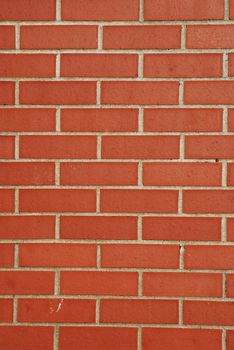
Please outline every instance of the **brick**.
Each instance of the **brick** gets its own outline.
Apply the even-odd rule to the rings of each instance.
[[[234,75],[234,56],[231,52],[228,56],[228,76],[233,77]]]
[[[130,185],[137,185],[138,181],[138,170],[137,163],[131,163],[97,162],[88,163],[88,162],[82,163],[62,163],[60,170],[60,181],[61,185],[76,185],[83,186],[94,185],[99,186],[103,185],[107,186]]]
[[[199,104],[208,105],[223,105],[234,104],[234,97],[233,99],[234,91],[234,81],[186,81],[184,88],[184,104],[190,104],[201,105]]]
[[[50,244],[48,243],[40,244],[20,244],[19,249],[19,265],[22,267],[96,267],[97,263],[97,258],[96,245],[86,244],[72,244],[60,243],[56,244],[52,243]]]
[[[24,132],[51,131],[55,131],[55,110],[51,109],[45,109],[39,108],[41,109],[31,108],[0,108],[0,128],[2,132],[14,132],[14,131],[18,132],[22,131]]]
[[[62,20],[72,20],[93,21],[97,20],[106,21],[125,21],[138,20],[139,16],[139,4],[138,0],[113,0],[110,2],[107,0],[63,0],[62,5]]]
[[[126,240],[137,239],[137,218],[134,217],[114,216],[61,216],[60,223],[60,237],[64,239],[76,239],[111,240]]]
[[[159,245],[119,244],[110,244],[106,245],[101,245],[101,267],[122,268],[179,268],[179,247],[175,245]]]
[[[120,350],[137,350],[137,328],[131,328],[109,327],[60,327],[59,338],[59,350],[74,350],[77,348],[77,344],[79,344],[79,350],[101,350],[105,349]]]
[[[232,349],[234,346],[234,331],[229,330],[227,331],[226,342],[227,350],[232,350]]]
[[[233,213],[234,207],[234,191],[216,190],[198,190],[194,191],[184,191],[183,196],[183,209],[184,213]]]
[[[95,190],[87,190],[79,189],[81,190],[73,189],[75,190],[67,189],[43,189],[37,190],[20,190],[19,200],[20,212],[95,212],[96,206],[96,194]]]
[[[171,272],[164,273],[160,272],[161,273],[144,273],[143,286],[143,295],[148,296],[157,296],[198,297],[218,297],[222,296],[222,275],[220,274],[209,273],[175,272],[177,273]]]
[[[90,109],[85,108],[79,109],[67,109],[61,109],[61,131],[96,132],[132,132],[138,130],[138,110],[130,108],[122,109],[112,108],[98,109],[94,108]]]
[[[234,274],[227,274],[226,279],[226,293],[227,297],[234,297]]]
[[[159,105],[168,104],[170,105],[178,103],[178,94],[179,92],[178,87],[178,82],[173,81],[169,82],[162,81],[164,82],[136,81],[114,81],[110,82],[102,82],[101,87],[101,100],[102,104],[125,105]]]
[[[9,294],[21,294],[25,295],[30,294],[54,294],[54,273],[50,272],[22,271],[0,271],[0,295]]]
[[[44,54],[0,54],[0,76],[3,77],[55,77],[55,55]]]
[[[229,17],[230,19],[234,19],[234,1],[232,0],[230,0],[229,11]]]
[[[228,131],[234,132],[234,109],[229,109],[228,112]]]
[[[152,350],[156,349],[171,350],[172,348],[176,350],[182,349],[199,350],[221,350],[222,346],[222,334],[221,330],[209,329],[187,329],[159,328],[143,328],[142,341],[142,350]]]
[[[1,9],[0,20],[3,21],[44,21],[55,20],[56,10],[56,0],[43,0],[39,2],[36,0],[21,0],[13,1],[9,2],[8,0],[1,0]]]
[[[20,326],[0,326],[0,348],[7,350],[11,350],[15,349],[20,350],[31,350],[32,348],[35,350],[52,350],[53,346],[53,335],[54,331],[52,327],[48,327],[42,326],[44,327]]]
[[[0,239],[22,239],[24,240],[29,239],[51,239],[55,238],[55,218],[51,216],[9,216],[5,215],[0,217]]]
[[[211,25],[213,24],[205,25],[191,25],[187,26],[187,30],[186,37],[187,48],[199,48],[210,49],[233,48],[234,42],[234,27],[231,23],[230,25],[225,23],[226,24]]]
[[[8,82],[4,81],[6,82],[0,82],[0,104],[3,105],[11,105],[15,103],[15,83],[13,82]]]
[[[175,136],[104,136],[102,139],[102,158],[111,159],[170,159],[179,157],[179,137]]]
[[[114,299],[110,300],[101,300],[100,309],[100,321],[106,323],[131,323],[162,324],[172,324],[178,322],[178,302],[174,300],[145,300]]]
[[[230,269],[234,269],[234,246],[220,246],[216,245],[208,246],[202,246],[187,246],[185,250],[185,267],[188,269],[221,269],[225,270]]]
[[[8,323],[13,322],[13,299],[9,299],[3,298],[5,299],[0,299],[0,322],[3,323]]]
[[[138,291],[138,274],[135,272],[114,272],[92,271],[61,271],[61,280],[60,284],[61,294],[97,295],[113,295],[124,296],[137,295]]]
[[[3,159],[10,159],[14,158],[15,154],[15,137],[11,136],[0,136],[0,158]]]
[[[176,213],[178,209],[178,191],[162,190],[101,190],[101,212],[132,213]]]
[[[144,77],[171,78],[197,78],[222,77],[222,71],[223,59],[221,54],[155,54],[145,54],[144,57]]]
[[[0,212],[14,212],[14,198],[15,192],[14,190],[6,189],[0,189]]]
[[[163,26],[158,25],[156,26],[138,25],[126,26],[104,26],[103,35],[103,48],[106,49],[164,49],[181,48],[181,26],[169,26],[165,25]]]
[[[218,132],[222,131],[222,109],[214,108],[216,109],[206,108],[164,108],[156,109],[146,108],[144,111],[144,131],[149,132],[214,132]]]
[[[234,306],[233,302],[223,302],[201,301],[187,301],[187,299],[184,303],[184,324],[190,324],[197,325],[195,324],[204,325],[215,325],[232,326],[234,321]]]
[[[21,162],[8,162],[4,163],[0,163],[0,185],[22,185],[26,186],[35,185],[51,185],[55,184],[55,167],[53,163],[49,163],[35,162],[31,163]]]
[[[14,49],[15,47],[15,27],[13,26],[0,26],[0,49]]]
[[[188,162],[172,163],[158,162],[156,163],[144,163],[143,168],[143,184],[146,186],[208,186],[206,187],[215,186],[221,186],[222,182],[222,164],[204,163],[194,163]]]
[[[224,136],[220,135],[212,136],[208,135],[204,136],[200,135],[198,136],[187,136],[185,139],[185,157],[191,159],[233,159],[234,155],[234,136]]]
[[[43,299],[19,299],[18,304],[18,321],[21,322],[39,323],[62,322],[87,323],[91,323],[95,322],[95,307],[96,303],[95,300],[88,300],[66,299],[62,298],[58,299]]]
[[[234,186],[234,163],[228,163],[227,166],[227,184],[230,186]]]
[[[174,21],[197,20],[219,20],[217,19],[223,20],[224,16],[224,4],[222,0],[192,0],[188,1],[184,0],[177,1],[173,0],[166,0],[168,1],[160,0],[145,0],[144,17],[145,20],[156,20],[160,21],[163,20]]]
[[[138,56],[129,54],[62,54],[61,57],[61,76],[64,77],[125,77],[138,77]]]
[[[44,135],[37,136],[31,135],[33,136],[20,136],[20,158],[36,158],[34,159],[47,158],[55,159],[64,158],[70,158],[74,159],[79,158],[96,158],[96,136],[70,136],[65,135],[61,136],[57,135],[56,136]]]
[[[164,240],[187,241],[221,241],[221,222],[219,218],[197,217],[144,217],[142,225],[143,235],[143,239],[150,240]]]
[[[78,81],[32,81],[30,82],[20,82],[20,103],[23,104],[39,105],[37,104],[46,105],[59,105],[63,104],[68,105],[74,105],[78,104],[82,105],[87,104],[96,104],[96,82]]]
[[[20,35],[20,45],[21,49],[93,49],[97,48],[97,42],[98,30],[97,26],[67,25],[34,25],[32,26],[21,26]]]
[[[230,218],[228,218],[227,221],[227,240],[229,241],[233,241],[234,243],[234,219]]]
[[[0,267],[13,267],[14,265],[14,244],[0,244]],[[0,313],[0,318],[1,316],[1,311]],[[1,299],[0,301],[1,303]]]

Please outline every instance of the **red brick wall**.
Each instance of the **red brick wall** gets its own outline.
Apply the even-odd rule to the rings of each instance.
[[[0,0],[0,254],[0,350],[234,350],[234,70],[234,0]]]

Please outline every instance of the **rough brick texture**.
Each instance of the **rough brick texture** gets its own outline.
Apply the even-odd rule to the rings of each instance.
[[[0,0],[0,350],[234,350],[234,0]]]

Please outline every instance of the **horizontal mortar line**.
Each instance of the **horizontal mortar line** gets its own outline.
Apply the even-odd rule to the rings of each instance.
[[[129,104],[102,104],[101,108],[105,109],[106,108],[117,108],[130,109],[149,108],[153,109],[168,108],[168,109],[173,108],[182,108],[180,109],[189,108],[205,108],[203,109],[212,108],[234,108],[234,104],[227,105],[225,104],[209,104],[205,105],[199,104],[186,104],[182,105],[176,104],[166,105],[168,104],[159,105],[155,105]],[[62,104],[58,105],[50,104],[43,105],[37,104],[20,104],[18,105],[10,104],[8,105],[0,105],[0,108],[55,108],[69,109],[78,108],[98,108],[98,104],[90,104],[84,105],[80,104],[70,105]]]
[[[131,186],[127,185],[115,185],[111,186],[105,185],[79,185],[81,186],[75,185],[44,185],[46,186],[38,185],[31,186],[23,185],[17,185],[17,189],[22,190],[46,190],[62,189],[81,190],[95,190],[99,189],[104,190],[150,190],[168,190],[172,191],[187,190],[207,190],[207,191],[211,190],[234,191],[234,186],[223,187],[222,185],[218,186],[178,186],[174,185],[166,186],[158,185],[160,186],[152,186],[144,185],[144,188],[140,185]],[[0,189],[16,189],[16,185],[0,185]]]
[[[39,136],[70,136],[68,135],[75,136],[87,136],[85,135],[92,136],[122,136],[120,135],[127,136],[181,136],[181,132],[173,132],[163,131],[159,132],[141,131],[135,131],[131,132],[127,131],[125,132],[121,131],[117,131],[111,132],[105,131],[101,132],[95,131],[94,132],[90,131],[84,132],[80,131],[78,132],[74,131],[70,132],[66,131],[37,131],[34,132],[30,131],[13,131],[8,132],[0,131],[0,135],[14,136],[15,135]],[[225,132],[224,131],[216,132],[218,131],[202,132],[198,131],[188,132],[183,131],[183,135],[186,136],[194,135],[197,136],[223,136],[234,135],[234,132],[229,131]]]
[[[23,212],[17,213],[5,212],[1,212],[0,216],[35,216],[52,216],[58,214],[64,216],[121,216],[119,217],[128,216],[133,216],[135,217],[141,215],[139,216],[148,217],[182,217],[181,214],[177,213],[148,213],[142,212],[138,213],[124,212],[117,212],[119,213],[113,212],[68,212]],[[216,217],[220,218],[225,217],[230,217],[230,218],[234,217],[234,213],[183,213],[183,217]]]
[[[27,163],[30,161],[31,163],[35,162],[39,162],[43,163],[46,162],[53,163],[57,161],[66,163],[102,163],[136,163],[140,161],[142,161],[145,163],[192,163],[190,164],[197,163],[219,163],[214,159],[198,159],[200,158],[194,159],[183,159],[183,160],[178,158],[170,159],[134,159],[102,159],[95,158],[89,159],[76,158],[74,159],[64,158],[66,159],[49,158],[43,159],[45,158],[33,158],[35,159],[27,158],[12,159],[14,158],[11,159],[0,159],[0,163]],[[227,163],[233,163],[233,160],[228,160],[220,158],[218,158],[220,164],[222,160],[227,161]]]

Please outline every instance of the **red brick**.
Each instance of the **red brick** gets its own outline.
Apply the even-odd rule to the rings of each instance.
[[[143,217],[143,239],[152,240],[160,240],[193,241],[221,241],[221,221],[219,218],[197,217]]]
[[[91,295],[124,295],[128,296],[133,295],[137,295],[138,291],[138,274],[135,272],[113,272],[91,271],[61,271],[61,282],[60,286],[61,290],[61,294],[68,294]]]
[[[227,168],[227,184],[230,186],[234,186],[234,163],[228,163]]]
[[[103,35],[103,45],[104,49],[165,49],[180,48],[181,44],[181,26],[158,26],[141,25],[130,26],[127,25],[123,26],[104,26]]]
[[[212,136],[208,135],[204,136],[198,135],[200,136],[187,136],[185,139],[185,157],[192,159],[194,158],[201,159],[232,159],[234,158],[234,136],[224,136],[220,135]]]
[[[229,17],[230,19],[234,19],[234,1],[232,0],[230,0],[229,11]]]
[[[0,295],[9,294],[21,294],[25,295],[30,294],[54,294],[54,273],[50,272],[22,271],[0,271]]]
[[[233,77],[234,75],[234,54],[230,53],[228,56],[228,76]]]
[[[77,350],[77,344],[79,344],[79,350],[102,350],[106,349],[119,350],[137,350],[137,328],[131,328],[109,327],[60,327],[59,338],[59,350]]]
[[[178,302],[174,300],[141,300],[114,299],[110,300],[101,300],[100,309],[100,321],[106,323],[128,323],[165,324],[169,324],[178,323]]]
[[[119,212],[132,213],[176,213],[178,209],[178,191],[162,190],[113,190],[101,190],[101,212],[112,212],[121,213]]]
[[[171,350],[171,349],[178,350],[184,349],[195,350],[222,350],[222,334],[221,330],[195,329],[189,329],[157,328],[143,328],[142,349],[145,350],[152,350],[156,349]]]
[[[229,330],[227,331],[226,342],[227,350],[232,350],[234,347],[234,331]]]
[[[39,105],[37,104],[46,105],[59,105],[63,104],[72,105],[81,104],[79,105],[88,104],[96,104],[96,83],[88,81],[41,81],[31,81],[29,82],[20,82],[20,103],[23,104]]]
[[[54,159],[65,158],[74,158],[72,159],[81,158],[96,158],[96,136],[58,136],[60,135],[52,136],[48,135],[38,136],[32,136],[21,136],[20,141],[20,158],[33,158],[37,159],[44,158],[50,158]]]
[[[0,54],[0,76],[3,77],[55,77],[55,55],[41,54]]]
[[[184,213],[233,213],[234,209],[234,191],[218,190],[198,190],[194,191],[184,191],[183,196],[183,209]]]
[[[125,77],[137,77],[138,73],[138,56],[129,54],[62,54],[61,57],[61,76],[64,77]]]
[[[80,109],[61,109],[61,131],[96,132],[129,132],[138,130],[138,110],[129,108],[123,109],[111,108],[99,109],[93,108],[91,109],[84,108]]]
[[[15,47],[15,27],[13,26],[0,26],[0,49],[14,49]]]
[[[227,274],[226,279],[226,293],[227,297],[234,297],[234,274]]]
[[[10,267],[14,266],[14,244],[0,244],[0,267]],[[0,315],[1,317],[1,313],[0,311]]]
[[[144,17],[145,20],[166,20],[171,21],[175,20],[179,21],[190,20],[206,20],[217,19],[223,20],[224,16],[224,4],[222,0],[189,0],[191,1],[181,0],[177,1],[173,0],[145,0]]]
[[[0,104],[3,105],[11,105],[15,103],[15,84],[14,82],[10,82],[6,81],[8,82],[0,82]]]
[[[52,327],[48,327],[42,326],[44,327],[20,326],[0,326],[0,348],[6,350],[11,350],[15,349],[20,350],[32,350],[30,349],[39,350],[52,350],[53,348],[54,329]]]
[[[60,220],[60,237],[64,239],[76,239],[111,240],[126,240],[137,239],[137,218],[134,217],[114,216],[62,216]]]
[[[6,189],[0,189],[0,212],[14,212],[14,200],[15,192],[14,190]]]
[[[179,77],[180,78],[189,78],[218,77],[222,77],[223,59],[221,54],[154,54],[149,54],[144,56],[144,77],[171,78]]]
[[[205,297],[220,297],[222,294],[222,274],[207,273],[203,273],[181,272],[177,273],[171,272],[165,273],[144,273],[143,288],[143,295],[148,296],[164,296]]]
[[[228,112],[228,131],[234,132],[234,109],[229,109]]]
[[[233,241],[234,243],[234,219],[232,218],[228,218],[227,221],[227,240],[229,241]]]
[[[178,103],[178,98],[179,88],[178,82],[173,81],[169,82],[162,81],[164,82],[137,81],[114,81],[110,82],[102,82],[101,89],[101,102],[108,105],[112,104],[117,105],[159,105],[168,104],[170,105]]]
[[[234,42],[234,27],[231,23],[230,25],[226,24],[221,24],[215,25],[210,24],[206,25],[191,25],[187,26],[187,34],[186,36],[187,48],[205,48],[210,49],[233,48]]]
[[[42,0],[39,2],[36,0],[19,0],[15,1],[1,0],[1,7],[0,20],[5,21],[42,21],[55,20],[56,10],[56,0]]]
[[[8,216],[0,216],[0,239],[24,239],[22,240],[29,239],[53,239],[55,236],[55,218],[51,216],[52,217],[46,216]]]
[[[18,322],[28,322],[32,323],[35,322],[39,323],[60,322],[72,322],[91,323],[95,322],[95,308],[96,303],[95,300],[83,300],[67,299],[62,298],[58,299],[19,299],[18,304]]]
[[[72,20],[93,21],[97,20],[106,21],[125,21],[138,20],[139,16],[139,4],[138,0],[112,0],[111,2],[108,0],[63,0],[62,5],[62,20]]]
[[[221,186],[222,182],[222,164],[206,163],[187,163],[183,162],[177,163],[169,163],[161,162],[163,163],[156,162],[158,163],[144,163],[143,168],[143,184],[146,186]]]
[[[198,105],[196,104],[211,105],[219,105],[234,104],[234,97],[233,99],[234,91],[234,81],[186,81],[184,89],[184,104],[193,104]]]
[[[46,243],[42,244],[21,244],[19,248],[20,254],[19,265],[23,267],[96,267],[97,261],[96,245],[86,244],[66,244],[61,243],[56,244],[52,243]]]
[[[190,269],[223,269],[225,270],[230,269],[234,269],[234,246],[220,246],[216,245],[208,246],[202,246],[186,246],[185,253],[185,268]]]
[[[45,189],[35,190],[20,190],[19,200],[21,212],[94,212],[96,208],[96,194],[95,190],[63,189]]]
[[[15,137],[11,136],[0,136],[0,158],[5,159],[10,159],[14,158],[15,154]]]
[[[97,163],[97,162],[88,163],[88,162],[77,163],[71,162],[73,163],[61,163],[61,168],[60,181],[61,185],[76,185],[83,186],[94,185],[99,186],[103,185],[107,186],[126,185],[137,185],[138,177],[138,170],[137,163],[127,163],[101,162]]]
[[[102,158],[111,159],[168,159],[175,158],[175,159],[179,157],[179,137],[175,136],[104,136],[102,139]]]
[[[55,131],[55,110],[51,109],[45,109],[39,108],[41,109],[31,108],[0,108],[0,128],[2,132],[7,132],[18,131],[31,132]]]
[[[202,109],[194,108],[159,108],[161,109],[156,108],[154,109],[146,108],[144,111],[144,131],[153,132],[151,131],[164,132],[215,132],[222,131],[222,109],[214,108],[216,109],[200,108]]]
[[[159,245],[119,244],[107,245],[102,245],[101,250],[101,267],[128,268],[179,268],[179,247],[175,245]]]
[[[31,162],[33,163],[19,162],[7,162],[5,163],[0,163],[0,185],[22,185],[26,186],[35,185],[51,185],[55,184],[55,168],[53,163]]]
[[[217,325],[232,326],[234,321],[234,302],[223,302],[201,301],[184,301],[184,324],[211,325]]]
[[[20,45],[21,49],[86,49],[93,49],[97,48],[97,40],[98,30],[97,26],[67,25],[35,25],[31,26],[21,26],[20,37]]]
[[[9,299],[3,298],[5,299],[0,299],[0,321],[1,323],[10,322],[8,323],[13,322],[13,299]]]

